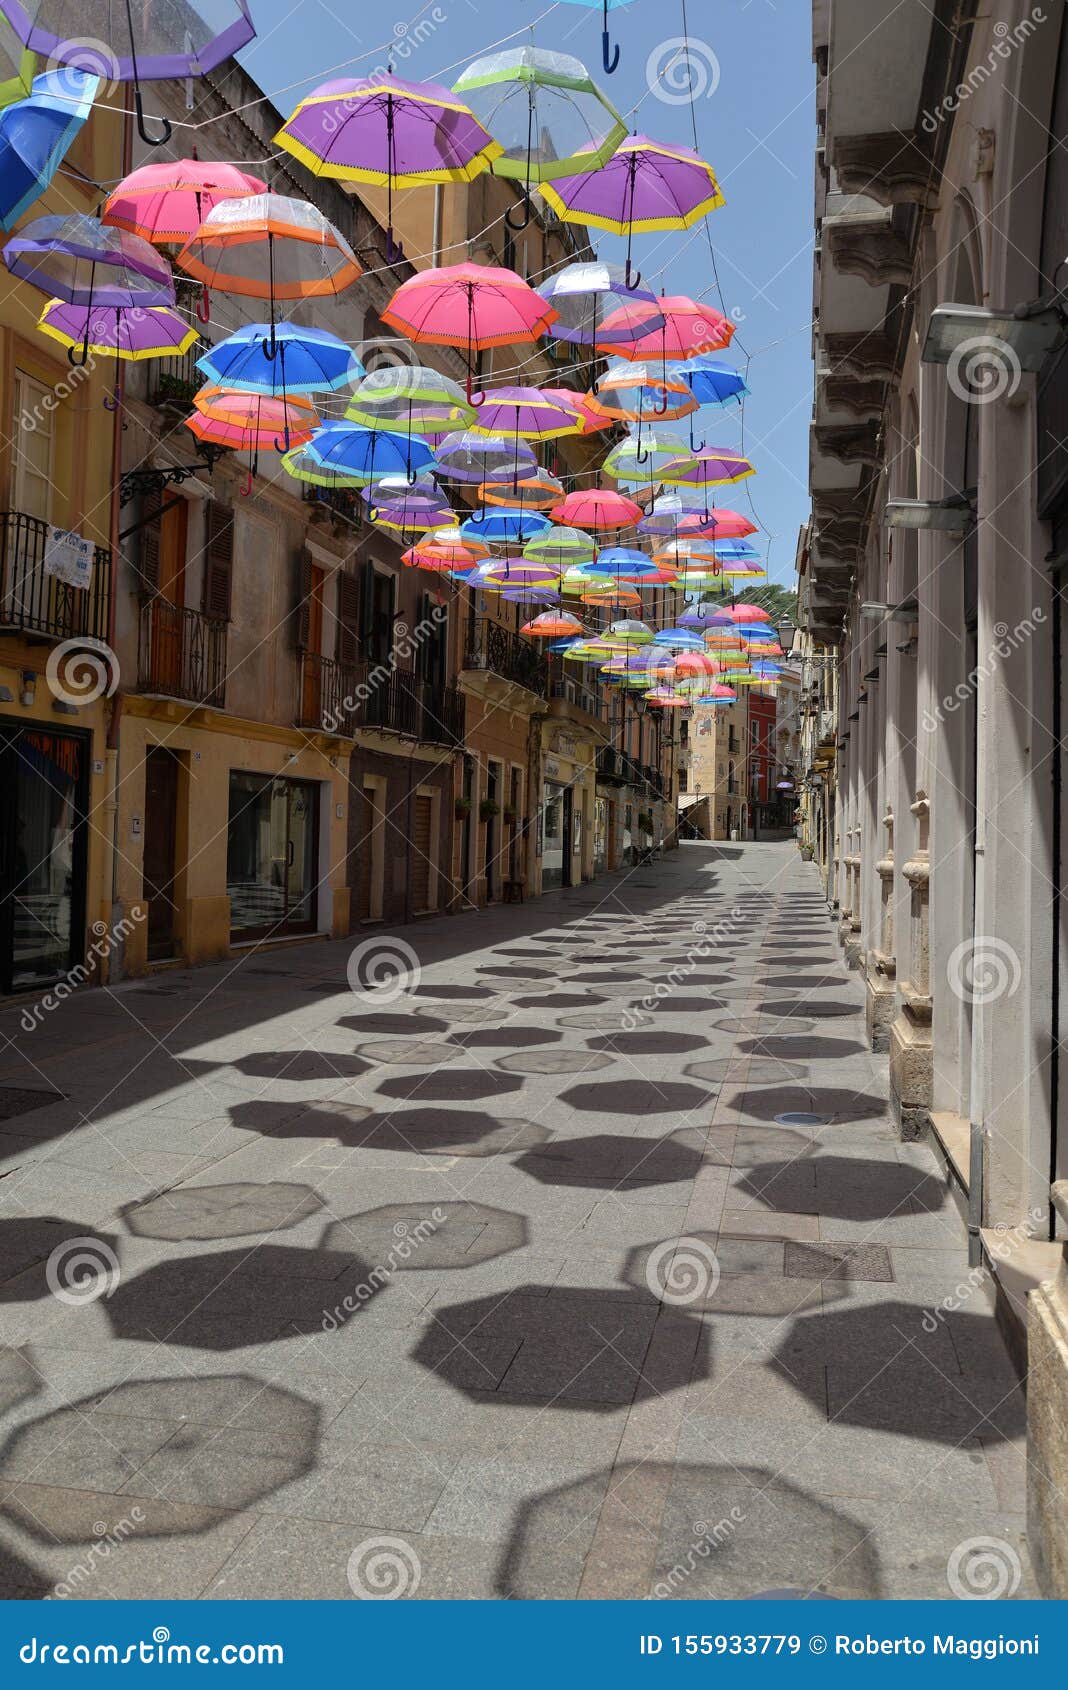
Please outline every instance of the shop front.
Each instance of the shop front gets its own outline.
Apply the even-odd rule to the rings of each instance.
[[[549,731],[542,762],[542,796],[538,847],[541,869],[541,890],[575,886],[592,878],[595,871],[596,844],[595,807],[595,752],[593,743],[553,725]]]
[[[54,981],[78,966],[83,960],[86,910],[87,822],[90,740],[87,733],[63,732],[29,722],[0,728],[0,788],[5,796],[0,823],[0,991],[27,991]]]

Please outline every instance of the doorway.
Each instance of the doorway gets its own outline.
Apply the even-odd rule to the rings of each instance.
[[[547,782],[544,789],[543,825],[542,880],[543,889],[571,886],[571,846],[573,795],[570,788]]]
[[[87,737],[28,726],[5,729],[0,736],[0,788],[6,796],[0,823],[0,989],[6,992],[28,990],[58,978],[83,962],[84,944],[88,767]]]
[[[188,506],[185,498],[175,498],[164,505],[154,532],[158,551],[158,575],[152,600],[151,621],[151,670],[154,690],[167,695],[182,696],[187,641],[184,615]]]
[[[318,806],[319,785],[312,782],[231,771],[227,861],[227,891],[230,899],[232,940],[236,941],[314,932],[317,910]]]
[[[486,801],[490,805],[496,806],[496,814],[487,814],[485,840],[485,873],[487,902],[495,901],[498,888],[498,866],[497,862],[501,789],[501,771],[499,763],[491,760],[487,763]]]
[[[142,896],[148,907],[147,955],[150,962],[174,957],[177,937],[177,909],[174,890],[180,765],[178,756],[166,747],[152,746],[146,750],[144,842],[142,873]]]

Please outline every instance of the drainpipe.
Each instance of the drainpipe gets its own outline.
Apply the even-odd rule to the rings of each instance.
[[[1051,908],[1053,927],[1051,990],[1050,1140],[1049,1169],[1051,1188],[1063,1176],[1058,1161],[1059,1139],[1060,999],[1060,952],[1063,912],[1063,894],[1061,868],[1062,842],[1062,785],[1063,779],[1061,730],[1062,712],[1062,611],[1057,590],[1062,557],[1054,560],[1051,648],[1053,691],[1050,733],[1053,750],[1051,774],[1052,786],[1051,870],[1053,881]],[[1050,1200],[1047,1238],[1056,1239],[1058,1214]]]
[[[117,404],[112,414],[112,436],[109,541],[111,564],[109,583],[107,644],[111,652],[115,650],[117,615],[117,597],[120,561],[120,485],[122,469],[122,442],[126,379],[124,363],[119,359],[116,372]],[[104,836],[111,840],[110,895],[113,928],[117,925],[121,914],[118,895],[119,837],[119,806],[118,797],[120,778],[119,738],[124,698],[121,682],[112,699],[105,754],[107,793],[105,808]],[[132,166],[132,131],[131,114],[127,109],[122,118],[122,176],[129,174]],[[107,963],[107,983],[123,976],[125,944],[123,940],[119,946],[110,948]]]

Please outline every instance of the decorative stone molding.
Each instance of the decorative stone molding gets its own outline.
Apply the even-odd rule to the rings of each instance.
[[[823,399],[828,409],[848,411],[857,416],[868,418],[880,417],[885,407],[887,395],[887,383],[876,378],[863,379],[855,376],[827,376],[821,379],[820,387]]]
[[[815,425],[813,433],[819,451],[844,463],[860,463],[873,467],[879,466],[882,455],[880,440],[881,430],[876,422],[870,421],[862,424],[848,425]]]
[[[888,804],[882,824],[887,836],[885,854],[877,860],[874,866],[880,881],[880,925],[878,945],[868,950],[866,1025],[872,1051],[884,1052],[889,1049],[891,1024],[896,1004],[893,901],[894,881],[894,819],[892,810]]]
[[[914,260],[913,246],[905,236],[889,225],[875,225],[858,222],[854,224],[837,224],[825,229],[825,238],[834,267],[842,274],[856,275],[873,287],[900,285],[907,286],[911,279]]]
[[[914,204],[930,209],[937,201],[937,177],[932,181],[931,156],[915,135],[894,130],[887,132],[837,137],[832,144],[831,161],[837,176],[837,187],[844,193],[865,195],[887,206]]]
[[[899,374],[898,342],[882,329],[864,332],[822,332],[819,337],[820,366],[831,378],[877,379],[888,383]]]

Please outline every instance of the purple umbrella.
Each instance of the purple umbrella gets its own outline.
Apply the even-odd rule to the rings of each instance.
[[[481,485],[491,476],[506,470],[533,468],[537,461],[533,450],[524,443],[497,436],[484,436],[471,430],[448,438],[438,449],[436,454],[438,466],[448,481],[464,484]]]
[[[664,319],[655,311],[656,295],[628,285],[623,267],[600,262],[571,263],[537,286],[536,292],[559,314],[551,329],[553,338],[575,344],[591,345],[611,339],[627,342],[637,341],[663,327]],[[606,317],[636,301],[653,305],[654,311],[640,319],[631,316],[615,335],[606,337],[602,327]]]
[[[164,118],[162,132],[155,137],[146,131],[140,82],[196,78],[210,72],[256,36],[246,0],[213,0],[210,12],[225,25],[220,30],[198,15],[194,7],[165,0],[125,0],[125,5],[85,7],[63,0],[4,0],[3,13],[17,37],[27,48],[56,63],[67,64],[107,79],[133,83],[138,130],[147,146],[163,145],[171,138],[171,124]]]
[[[126,231],[107,226],[87,214],[49,215],[34,220],[4,246],[3,259],[11,273],[69,304],[88,307],[146,307],[175,305],[174,283],[168,261],[147,241]],[[75,356],[73,347],[68,348],[68,360],[81,367],[88,359],[88,342],[83,342],[81,357]]]
[[[83,356],[114,356],[116,363],[114,397],[104,400],[105,408],[116,409],[119,396],[119,365],[121,361],[143,361],[157,358],[182,356],[198,339],[197,330],[176,311],[168,307],[79,306],[55,299],[45,306],[38,323],[39,329],[65,347],[69,357],[77,345],[82,347]]]
[[[625,279],[627,287],[637,288],[641,278],[632,272],[631,245],[633,233],[685,230],[724,203],[713,168],[689,148],[659,144],[644,135],[634,134],[624,140],[610,160],[601,168],[541,185],[541,195],[561,219],[627,236]]]

